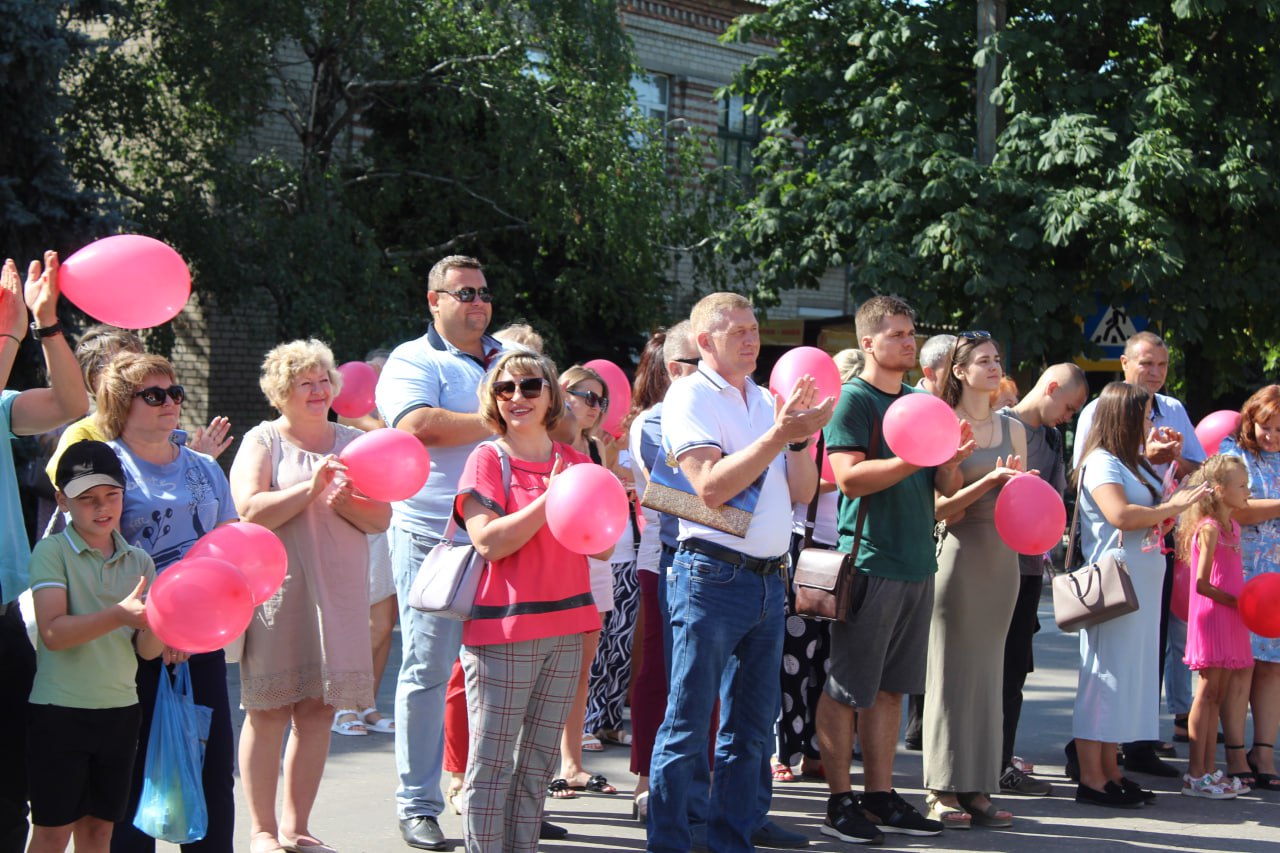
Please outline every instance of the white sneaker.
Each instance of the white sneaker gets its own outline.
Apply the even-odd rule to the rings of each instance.
[[[1214,782],[1222,786],[1227,790],[1233,792],[1237,795],[1243,795],[1251,792],[1251,788],[1242,782],[1239,777],[1233,775],[1228,778],[1220,768],[1211,775]]]
[[[1206,774],[1201,777],[1192,777],[1189,773],[1183,776],[1184,783],[1181,792],[1185,796],[1197,797],[1216,800],[1231,799],[1236,797],[1237,793],[1230,790],[1224,785],[1214,781],[1213,776]]]

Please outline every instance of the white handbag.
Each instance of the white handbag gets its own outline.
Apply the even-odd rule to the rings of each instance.
[[[456,543],[452,541],[457,529],[456,508],[451,514],[442,540],[434,546],[425,558],[416,575],[410,590],[408,603],[413,609],[436,616],[465,622],[471,618],[479,585],[488,563],[471,544]],[[493,446],[498,454],[502,467],[504,505],[509,497],[511,473],[510,460],[505,451],[495,442]]]

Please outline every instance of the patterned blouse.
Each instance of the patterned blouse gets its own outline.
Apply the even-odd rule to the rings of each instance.
[[[1271,519],[1255,525],[1243,525],[1241,538],[1244,578],[1246,582],[1260,573],[1280,571],[1280,519]],[[1232,437],[1226,437],[1220,447],[1220,453],[1240,456],[1247,467],[1252,498],[1263,499],[1280,498],[1280,452],[1250,453],[1237,446]],[[1252,640],[1254,659],[1269,662],[1280,662],[1280,638],[1265,638],[1254,634]]]

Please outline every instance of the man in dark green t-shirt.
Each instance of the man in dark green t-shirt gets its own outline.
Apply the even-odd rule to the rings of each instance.
[[[964,426],[960,446],[953,458],[938,468],[918,468],[895,456],[884,443],[881,430],[885,410],[903,394],[920,393],[903,384],[903,376],[916,362],[914,313],[906,302],[895,296],[874,296],[856,312],[856,329],[866,360],[862,374],[846,384],[824,435],[839,491],[839,549],[852,552],[861,502],[867,503],[855,565],[867,576],[865,598],[849,622],[831,624],[830,669],[814,722],[831,794],[822,833],[848,842],[877,842],[885,832],[936,836],[944,827],[939,821],[926,819],[891,788],[903,693],[923,693],[936,561],[932,535],[934,491],[950,496],[960,484],[959,463],[975,449],[971,432]],[[846,765],[852,750],[855,707],[863,756],[865,792],[860,798],[852,794],[848,774],[834,771]]]

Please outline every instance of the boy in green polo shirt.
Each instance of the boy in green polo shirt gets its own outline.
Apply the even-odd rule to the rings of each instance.
[[[58,461],[55,480],[59,508],[71,516],[66,530],[38,543],[32,553],[30,572],[38,629],[37,673],[29,701],[27,750],[33,832],[28,853],[64,853],[74,832],[77,851],[109,851],[113,823],[126,818],[133,762],[137,749],[140,715],[135,685],[136,651],[147,659],[161,654],[165,646],[147,627],[143,591],[156,574],[152,560],[144,551],[128,544],[118,531],[125,485],[123,467],[110,447],[99,441],[82,441],[69,446]]]

